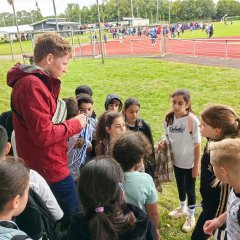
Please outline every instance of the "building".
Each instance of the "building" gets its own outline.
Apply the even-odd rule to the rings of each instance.
[[[135,18],[127,17],[123,17],[123,21],[128,21],[130,26],[145,26],[149,25],[149,19]]]
[[[57,31],[57,27],[56,20],[55,18],[48,18],[34,23],[30,25],[33,27],[34,31]],[[66,21],[66,18],[58,18],[57,21],[58,21],[59,31],[74,30],[79,30],[80,23],[76,22],[72,22]]]

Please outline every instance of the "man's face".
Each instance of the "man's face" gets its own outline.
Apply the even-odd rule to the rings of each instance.
[[[69,62],[70,58],[70,54],[68,54],[62,57],[56,57],[52,56],[50,59],[48,66],[46,70],[50,72],[50,73],[54,78],[58,78],[62,76],[67,70],[67,66]]]

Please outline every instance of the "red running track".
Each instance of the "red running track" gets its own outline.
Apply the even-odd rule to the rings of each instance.
[[[175,39],[156,39],[155,45],[151,45],[151,39],[144,38],[138,39],[133,37],[129,37],[122,40],[113,40],[103,44],[104,55],[110,57],[116,55],[131,55],[135,56],[148,55],[157,55],[162,54],[165,52],[168,54],[180,54],[192,56],[205,56],[221,58],[240,58],[240,37],[230,37],[226,40],[221,38],[215,39],[191,39],[189,40],[173,38]],[[75,56],[96,56],[100,54],[99,43],[96,43],[92,46],[91,44],[87,44],[83,46],[75,48]]]

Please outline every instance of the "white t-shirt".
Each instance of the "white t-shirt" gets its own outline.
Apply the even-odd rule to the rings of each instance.
[[[194,165],[194,144],[198,144],[201,143],[201,138],[200,129],[199,127],[200,123],[198,119],[195,115],[191,114],[192,122],[192,131],[190,134],[189,129],[189,115],[177,119],[174,114],[174,120],[172,125],[167,126],[166,120],[164,123],[165,132],[169,137],[173,153],[174,165],[177,167],[185,169],[191,169]]]
[[[239,209],[240,205],[240,194],[234,194],[236,193],[232,189],[229,195],[227,207],[227,239],[230,240],[239,240],[240,238],[240,226],[238,220],[239,217],[238,214]]]

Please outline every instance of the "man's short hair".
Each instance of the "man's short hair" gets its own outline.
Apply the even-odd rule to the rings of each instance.
[[[38,63],[44,59],[48,54],[52,54],[55,57],[62,57],[68,54],[72,54],[72,48],[69,42],[68,42],[58,35],[59,34],[53,33],[43,33],[36,38],[34,50],[34,63]]]
[[[88,94],[80,93],[82,94],[77,95],[78,106],[79,108],[81,104],[84,103],[89,103],[93,104],[93,102],[92,97]]]
[[[7,132],[5,128],[4,127],[0,125],[0,157],[4,155],[4,152],[7,144],[8,138]]]

